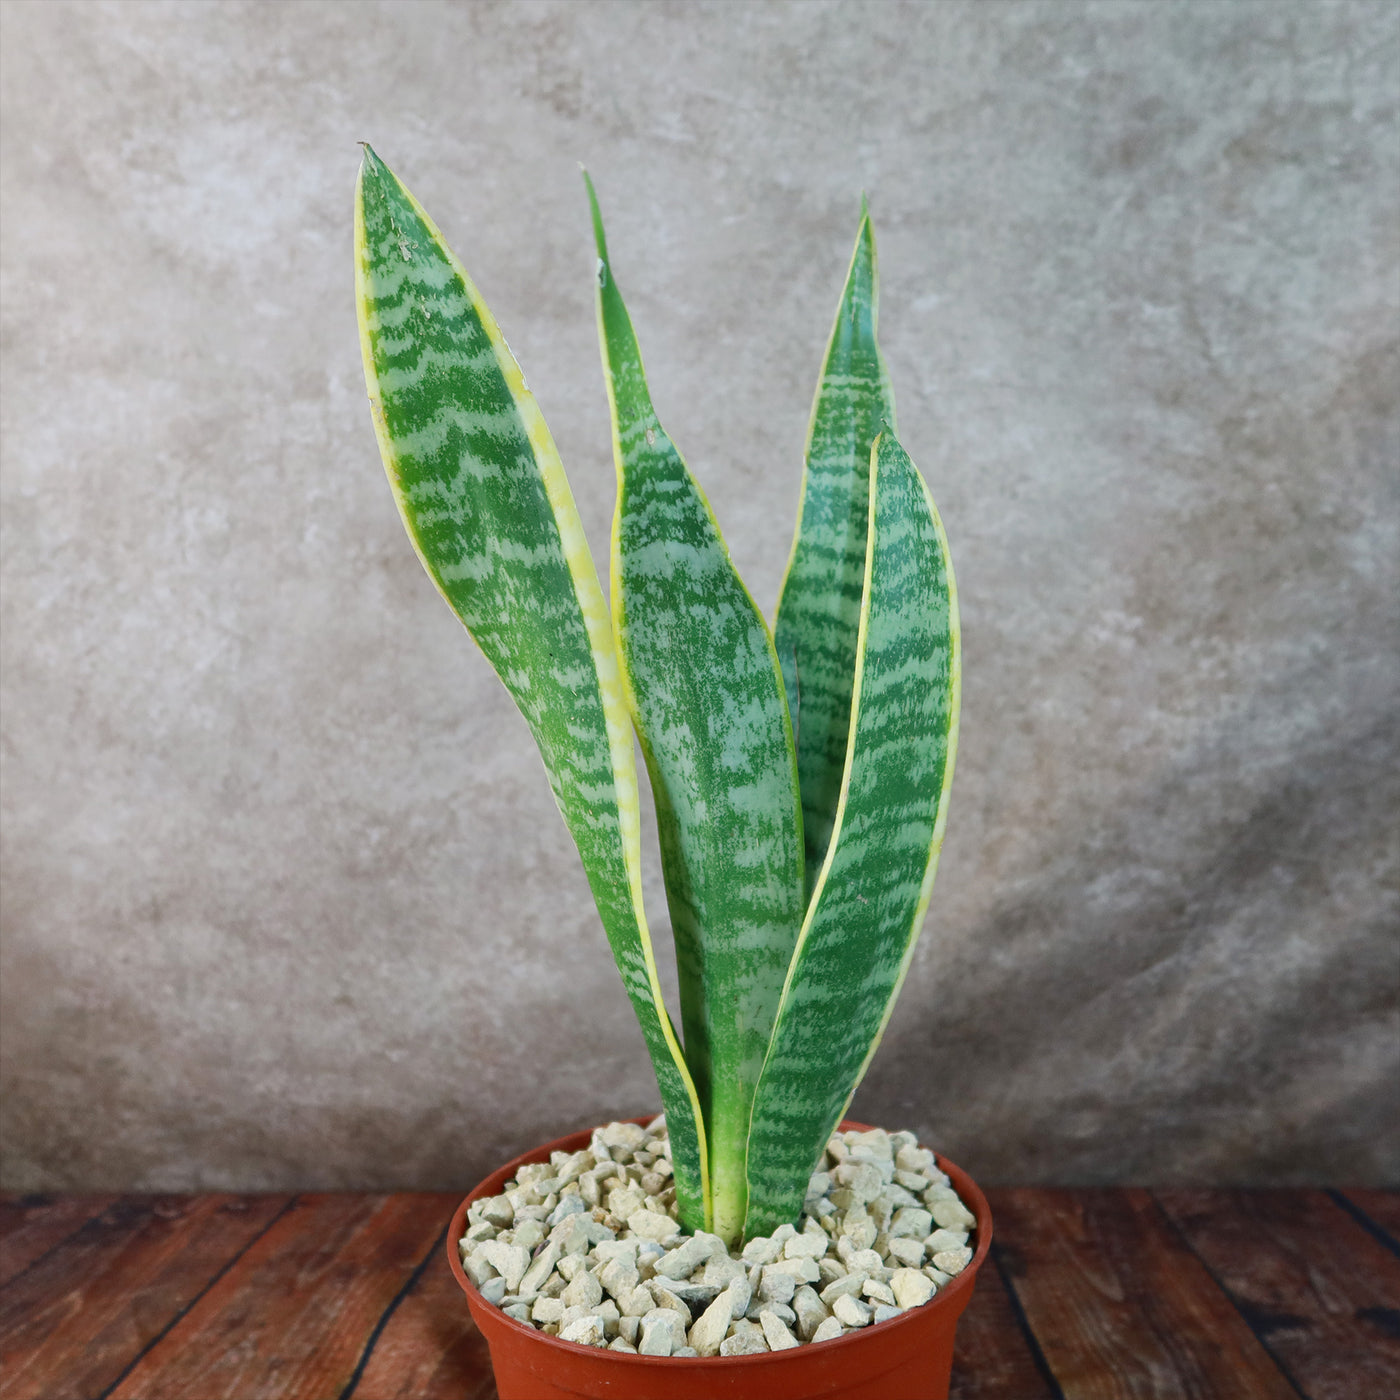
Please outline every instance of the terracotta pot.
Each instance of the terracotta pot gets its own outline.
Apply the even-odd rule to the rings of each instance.
[[[536,1148],[507,1163],[476,1187],[457,1209],[448,1231],[447,1251],[453,1275],[466,1294],[473,1319],[488,1342],[500,1400],[602,1400],[603,1396],[620,1400],[833,1400],[945,1400],[948,1393],[956,1323],[971,1297],[976,1274],[988,1252],[992,1234],[991,1216],[983,1193],[960,1168],[940,1156],[936,1160],[977,1219],[976,1251],[968,1267],[926,1304],[890,1320],[824,1343],[742,1357],[666,1358],[631,1355],[559,1340],[513,1319],[483,1298],[462,1269],[458,1243],[465,1231],[467,1207],[477,1198],[498,1194],[520,1165],[548,1160],[552,1151],[576,1152],[589,1144],[591,1128]],[[845,1121],[842,1130],[866,1130],[866,1125]]]

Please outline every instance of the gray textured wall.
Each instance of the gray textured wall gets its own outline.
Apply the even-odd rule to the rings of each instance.
[[[383,481],[364,398],[351,298],[351,199],[360,139],[369,139],[433,212],[496,310],[554,428],[596,550],[605,549],[613,481],[590,295],[593,260],[576,160],[595,173],[662,415],[712,496],[742,571],[771,608],[790,541],[807,408],[864,186],[881,236],[884,335],[907,441],[940,499],[959,570],[967,648],[963,740],[945,855],[929,923],[898,1011],[856,1107],[868,1119],[915,1128],[988,1180],[1376,1181],[1400,1177],[1397,1135],[1397,387],[1399,18],[1384,3],[600,5],[569,4],[10,4],[3,9],[4,506],[3,1145],[9,1187],[462,1185],[520,1146],[655,1102],[644,1051],[524,725],[413,559]]]

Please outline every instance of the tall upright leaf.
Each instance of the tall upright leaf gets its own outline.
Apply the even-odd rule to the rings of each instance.
[[[754,1105],[749,1147],[749,1201],[745,1234],[763,1234],[796,1217],[809,1175],[876,1049],[907,971],[931,891],[945,825],[955,755],[960,687],[960,644],[955,585],[943,529],[926,484],[892,434],[885,433],[871,450],[870,518],[859,623],[848,752],[832,837],[795,951]]]
[[[664,871],[677,951],[685,1050],[699,1093],[708,1132],[714,1231],[727,1241],[739,1238],[745,1211],[745,1152],[752,1099],[802,915],[804,896],[801,817],[792,734],[777,656],[764,619],[735,570],[707,500],[654,413],[633,328],[610,268],[600,214],[589,182],[599,260],[597,296],[600,336],[613,423],[618,489],[613,535],[612,596],[615,629],[638,732],[655,792]]]
[[[876,340],[878,281],[875,241],[864,202],[854,252],[832,331],[810,419],[799,518],[776,617],[775,638],[790,688],[800,689],[800,710],[794,715],[803,811],[808,890],[814,885],[831,836],[845,764],[866,548],[866,523],[871,445],[883,426],[894,430],[894,399]]]
[[[651,1054],[667,1117],[681,1220],[693,1229],[707,1224],[706,1149],[696,1093],[663,1003],[642,902],[638,801],[629,723],[606,607],[570,490],[548,429],[493,318],[466,273],[417,201],[366,146],[357,192],[356,233],[357,298],[366,381],[384,464],[407,530],[430,577],[486,655],[531,727],[561,812],[577,846],[612,949]]]

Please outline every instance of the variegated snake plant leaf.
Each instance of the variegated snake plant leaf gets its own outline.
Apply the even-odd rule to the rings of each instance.
[[[666,1111],[681,1218],[691,1229],[709,1224],[704,1129],[694,1084],[665,1008],[642,902],[639,809],[631,730],[605,602],[569,486],[543,417],[490,312],[425,211],[367,146],[356,201],[357,297],[366,380],[380,449],[405,526],[430,577],[490,661],[532,729],[559,807],[572,834],[624,983],[648,1045]]]
[[[848,743],[833,830],[794,955],[753,1108],[746,1235],[764,1235],[799,1214],[807,1180],[877,1048],[910,962],[930,896],[945,826],[956,745],[960,684],[960,643],[955,586],[944,531],[927,486],[893,435],[877,438],[869,474],[869,516]]]
[[[814,885],[831,836],[845,763],[866,552],[868,483],[871,444],[883,428],[894,432],[894,402],[886,368],[876,340],[878,313],[878,264],[871,220],[863,200],[860,223],[845,286],[832,328],[809,423],[798,524],[778,606],[775,635],[790,694],[800,690],[800,720],[797,743],[804,823],[808,891]]]
[[[597,312],[619,479],[611,560],[611,601],[620,659],[655,797],[661,852],[676,949],[685,1047],[707,1126],[714,1230],[724,1238],[738,1237],[744,1222],[750,1110],[804,908],[804,863],[796,759],[783,681],[769,628],[736,571],[707,500],[654,413],[633,328],[610,266],[599,208],[589,181],[598,256]]]

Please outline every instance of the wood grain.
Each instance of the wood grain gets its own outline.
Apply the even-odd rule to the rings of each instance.
[[[1350,1189],[1341,1193],[1353,1207],[1359,1210],[1371,1224],[1387,1235],[1392,1246],[1400,1252],[1400,1191]]]
[[[161,1345],[145,1357],[112,1393],[112,1400],[234,1400],[337,1400],[353,1376],[369,1337],[428,1251],[459,1198],[446,1194],[354,1195],[302,1195],[181,1320]]]
[[[118,1198],[112,1195],[7,1195],[0,1199],[0,1288],[75,1232],[86,1222],[110,1207]]]
[[[456,1400],[497,1400],[486,1341],[473,1323],[463,1293],[449,1271],[442,1242],[438,1241],[421,1275],[388,1318],[371,1354],[358,1384],[346,1400]]]
[[[122,1200],[90,1220],[0,1292],[0,1400],[85,1400],[102,1395],[285,1205],[289,1198],[211,1195],[195,1197],[135,1197]]]
[[[1218,1279],[1237,1308],[1310,1400],[1375,1400],[1400,1395],[1400,1260],[1323,1192],[1292,1190],[1258,1191],[1169,1191],[1158,1192],[1164,1210]]]
[[[1297,1394],[1240,1317],[1229,1306],[1208,1272],[1165,1219],[1149,1192],[1141,1190],[1090,1190],[1008,1189],[988,1193],[1000,1240],[999,1255],[1011,1288],[1065,1396],[1072,1400],[1297,1400]]]
[[[949,1400],[1060,1400],[1056,1392],[1041,1373],[1034,1352],[993,1259],[988,1258],[978,1272],[974,1293],[957,1327]]]
[[[446,1265],[441,1238],[454,1195],[413,1196],[0,1198],[0,1254],[9,1282],[0,1285],[0,1400],[495,1400],[488,1355]],[[951,1400],[1215,1400],[1381,1400],[1400,1395],[1400,1250],[1393,1235],[1400,1199],[1393,1193],[1003,1190],[990,1193],[997,1220],[997,1256],[985,1266],[958,1330]]]

